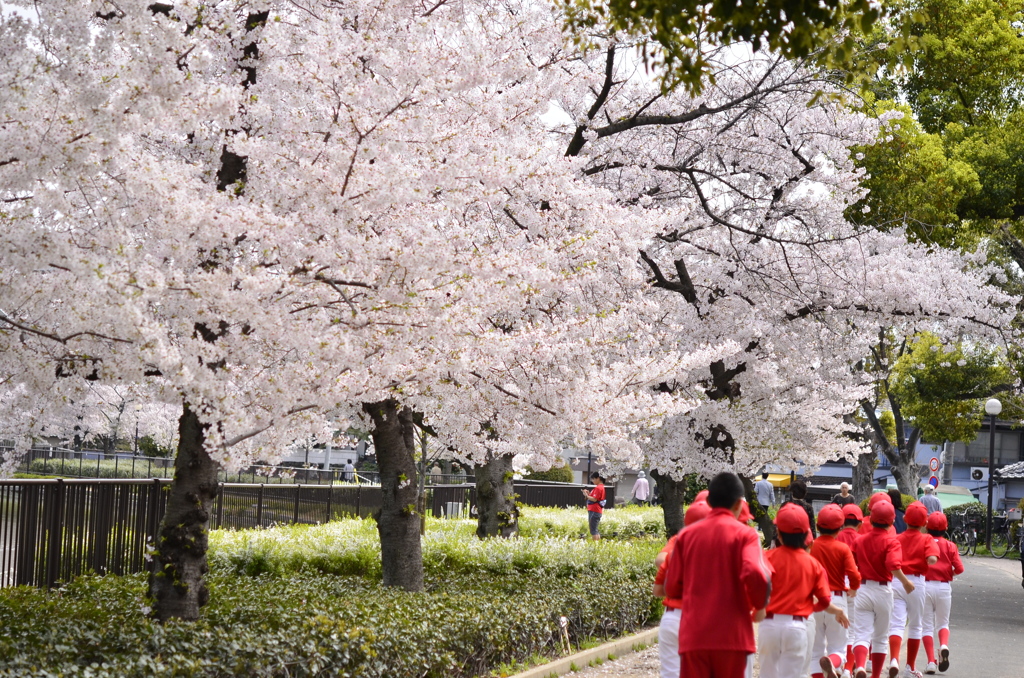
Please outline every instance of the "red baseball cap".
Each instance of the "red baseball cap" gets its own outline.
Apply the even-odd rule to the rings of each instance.
[[[684,526],[688,526],[705,518],[710,513],[711,508],[706,501],[696,501],[688,507],[684,517]]]
[[[927,516],[926,524],[928,530],[937,531],[946,531],[948,528],[948,522],[947,518],[942,511],[936,511]]]
[[[844,519],[854,518],[859,521],[863,521],[864,517],[863,513],[860,508],[855,502],[844,506],[842,508]]]
[[[907,525],[911,527],[921,527],[926,525],[928,516],[928,509],[919,501],[914,501],[905,508],[904,519]]]
[[[783,505],[779,510],[775,522],[777,527],[780,532],[790,534],[796,534],[810,531],[809,520],[807,514],[803,508],[796,504],[790,504]]]
[[[877,503],[882,500],[887,502],[892,506],[892,499],[887,493],[883,492],[872,494],[869,500],[868,505],[870,509]]]
[[[740,514],[738,517],[739,521],[745,524],[749,521],[753,519],[753,515],[750,511],[749,506],[746,500],[747,499],[743,499],[741,505]]]
[[[876,523],[882,525],[891,525],[895,518],[895,509],[891,501],[879,501],[871,508],[870,519],[872,523]]]
[[[817,516],[816,521],[819,527],[828,530],[832,530],[841,528],[845,520],[843,511],[837,504],[829,504],[821,508]]]
[[[706,501],[709,494],[709,490],[705,489],[698,492],[693,502]]]

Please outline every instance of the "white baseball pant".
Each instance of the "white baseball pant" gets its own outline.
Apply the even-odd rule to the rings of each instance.
[[[805,669],[802,675],[805,676],[812,674],[812,661],[813,659],[811,649],[814,646],[816,626],[815,621],[815,617],[813,614],[805,620],[807,639],[807,648],[805,665]]]
[[[868,646],[871,652],[888,654],[888,643],[889,629],[893,606],[893,595],[889,585],[871,580],[865,580],[854,599],[855,616],[854,639],[854,646]]]
[[[804,678],[805,674],[807,651],[807,620],[794,618],[787,615],[777,615],[773,618],[763,620],[760,624],[758,632],[758,652],[760,663],[760,678]]]
[[[908,579],[913,583],[915,588],[913,592],[908,595],[900,584],[893,582],[893,608],[890,625],[889,634],[903,637],[904,629],[907,629],[907,639],[919,639],[923,637],[923,621],[926,592],[926,583],[924,575],[907,575]]]
[[[818,672],[817,663],[820,658],[835,653],[845,660],[847,640],[847,629],[840,625],[833,614],[823,611],[814,613],[815,631],[814,640],[810,654],[813,664],[811,673]],[[833,593],[832,602],[846,612],[848,607],[846,595]]]
[[[679,678],[680,674],[679,633],[681,614],[681,609],[666,609],[660,622],[658,636],[658,650],[660,662],[660,678]]]
[[[926,598],[923,622],[923,631],[925,636],[935,636],[939,630],[948,628],[952,601],[950,582],[932,581],[926,581]]]

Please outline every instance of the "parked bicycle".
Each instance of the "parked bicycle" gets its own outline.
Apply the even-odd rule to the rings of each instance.
[[[972,555],[976,554],[979,536],[979,527],[982,519],[965,511],[961,513],[953,513],[954,525],[950,530],[950,540],[956,543],[960,556]]]
[[[1014,509],[1001,516],[993,516],[993,529],[991,551],[992,555],[997,558],[1002,558],[1014,550],[1021,552],[1021,542],[1023,538],[1021,527],[1021,510]]]

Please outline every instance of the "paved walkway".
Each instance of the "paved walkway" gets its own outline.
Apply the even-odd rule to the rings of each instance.
[[[951,667],[945,674],[937,674],[951,678],[1024,678],[1024,590],[1021,586],[1021,566],[1019,561],[969,557],[964,559],[966,572],[954,582],[954,599],[951,620]],[[645,650],[571,674],[575,678],[657,678],[659,665],[656,645]],[[923,670],[926,661],[922,648],[918,669]]]

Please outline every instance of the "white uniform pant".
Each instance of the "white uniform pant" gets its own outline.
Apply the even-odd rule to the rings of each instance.
[[[817,667],[817,662],[822,657],[833,654],[838,655],[845,660],[847,640],[847,629],[840,625],[833,614],[823,611],[815,613],[813,617],[815,624],[814,640],[810,656]],[[832,603],[846,611],[848,606],[846,596],[833,593],[832,598]],[[818,672],[817,668],[811,672]]]
[[[923,637],[923,621],[926,593],[926,583],[924,575],[907,575],[908,579],[914,584],[915,590],[908,594],[901,585],[893,584],[893,609],[890,626],[889,634],[902,637],[905,629],[907,630],[907,639],[919,639]]]
[[[951,582],[931,581],[926,581],[926,598],[923,622],[924,636],[935,636],[939,630],[948,628],[951,608]]]
[[[890,586],[871,580],[865,580],[854,599],[855,616],[854,637],[854,646],[866,646],[871,648],[871,652],[888,654],[888,641],[890,622],[893,606],[893,598]]]
[[[816,632],[815,616],[812,614],[805,622],[807,638],[807,649],[805,663],[805,669],[802,675],[807,676],[812,673],[812,661],[813,659],[811,650],[815,641],[815,630]]]
[[[660,622],[658,636],[658,650],[660,662],[660,678],[679,678],[680,674],[679,633],[681,614],[681,610],[675,609],[666,609]]]
[[[793,618],[786,615],[779,615],[773,618],[761,621],[758,633],[758,652],[760,663],[760,678],[804,678],[807,654],[807,627],[806,620]]]

